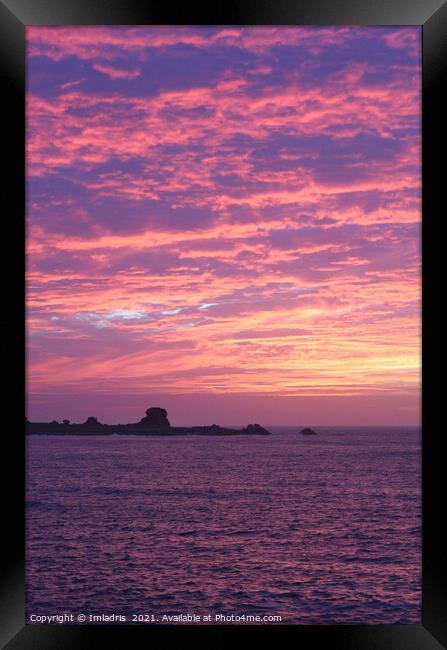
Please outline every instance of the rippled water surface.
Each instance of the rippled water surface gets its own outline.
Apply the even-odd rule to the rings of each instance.
[[[123,437],[83,437],[30,436],[27,442],[27,614],[53,614],[66,612],[139,614],[242,614],[281,615],[283,623],[417,623],[421,622],[420,525],[420,435],[417,429],[319,429],[319,435],[307,438],[296,434],[297,429],[276,428],[270,437]]]

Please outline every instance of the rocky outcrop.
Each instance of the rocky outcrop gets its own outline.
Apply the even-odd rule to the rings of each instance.
[[[243,430],[250,434],[264,435],[268,435],[271,433],[268,431],[260,425],[258,424],[250,424]]]
[[[25,417],[25,425],[27,434],[88,435],[110,435],[114,434],[125,435],[160,435],[173,436],[196,435],[218,436],[239,435],[271,435],[268,431],[258,424],[250,424],[244,428],[240,429],[227,428],[214,424],[210,426],[172,427],[168,419],[166,410],[159,407],[152,407],[146,410],[146,414],[139,422],[126,424],[109,425],[99,422],[97,418],[90,416],[84,423],[70,423],[69,419],[60,423],[56,421],[48,422],[29,422]]]
[[[317,435],[316,431],[310,428],[305,428],[299,432],[303,435]]]
[[[157,407],[152,407],[146,410],[146,416],[141,419],[140,424],[149,428],[154,428],[161,429],[165,430],[170,428],[170,424],[167,416],[167,412],[165,409]]]

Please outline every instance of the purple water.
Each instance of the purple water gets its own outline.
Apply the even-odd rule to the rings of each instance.
[[[298,429],[274,428],[271,437],[175,437],[80,437],[28,436],[27,445],[27,616],[67,613],[102,614],[152,614],[156,620],[165,615],[190,614],[280,615],[282,623],[315,623],[384,624],[421,622],[420,472],[420,430],[413,428],[319,428],[319,435],[307,438],[294,433]]]

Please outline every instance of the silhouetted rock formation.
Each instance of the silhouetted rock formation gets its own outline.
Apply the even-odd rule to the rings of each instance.
[[[99,427],[105,426],[100,423],[99,423],[97,418],[93,417],[88,417],[84,424],[81,426],[83,427],[85,431],[92,432],[92,433],[96,431],[99,425]],[[70,427],[70,425],[66,425],[66,427]]]
[[[159,407],[152,407],[146,410],[146,416],[136,423],[109,425],[99,422],[97,418],[91,416],[83,423],[72,423],[65,419],[61,424],[55,420],[51,422],[30,422],[25,418],[26,434],[88,435],[110,435],[114,434],[125,435],[160,435],[164,436],[187,435],[225,436],[232,435],[271,435],[268,431],[258,424],[250,424],[241,429],[230,429],[214,424],[210,426],[176,427],[172,427],[167,417],[167,411]]]
[[[305,428],[299,432],[303,435],[317,435],[317,433],[313,430],[310,428]]]
[[[167,417],[167,412],[165,409],[157,407],[152,407],[146,410],[146,416],[141,419],[140,424],[151,428],[164,429],[169,429],[170,425],[169,421]]]

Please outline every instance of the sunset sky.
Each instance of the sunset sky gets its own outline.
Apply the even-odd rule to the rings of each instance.
[[[420,366],[420,129],[421,49],[419,28],[183,27],[28,27],[27,156],[27,191],[28,417],[34,420],[68,418],[77,422],[93,414],[108,423],[139,420],[149,405],[164,406],[173,424],[397,424],[416,424],[419,420]]]

